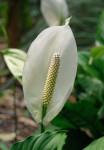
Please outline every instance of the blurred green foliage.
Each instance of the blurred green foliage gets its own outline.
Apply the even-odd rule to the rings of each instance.
[[[104,7],[104,3],[103,0],[93,0],[95,1],[89,0],[77,0],[79,1],[73,0],[67,0],[68,7],[70,12],[69,17],[72,16],[72,21],[71,19],[70,25],[73,31],[77,41],[77,44],[80,50],[82,50],[87,49],[87,50],[95,44],[96,36],[97,25],[99,18],[99,16],[102,11]],[[42,16],[40,8],[40,0],[21,0],[20,3],[19,20],[20,40],[20,48],[26,49],[27,50],[30,44],[42,30],[48,27],[43,17]],[[6,29],[7,21],[7,16],[8,4],[6,0],[1,0],[0,3],[0,24],[3,24]],[[0,36],[2,36],[2,34],[0,31]],[[103,17],[102,15],[101,18]],[[98,33],[97,36],[98,38]]]
[[[73,150],[77,149],[78,150],[82,149],[89,144],[92,140],[102,136],[104,136],[104,126],[103,128],[104,122],[104,0],[77,0],[79,1],[74,0],[66,0],[69,8],[70,16],[73,16],[70,25],[74,33],[78,47],[78,69],[74,89],[77,101],[76,103],[67,102],[65,106],[61,112],[52,122],[53,125],[59,126],[63,129],[68,129],[69,131],[67,134],[68,137],[66,143],[65,148]],[[20,48],[27,51],[30,44],[42,30],[48,27],[41,13],[40,8],[40,0],[21,0],[20,3],[19,19],[20,33]],[[2,51],[4,58],[8,58],[10,59],[5,59],[8,66],[13,75],[21,82],[22,78],[22,72],[23,66],[25,59],[26,54],[22,52],[22,55],[20,50],[14,51],[9,49]],[[0,11],[1,11],[0,18],[0,25],[2,25],[4,29],[6,29],[7,23],[7,9],[8,5],[6,0],[1,0]],[[96,145],[96,140],[93,144],[89,145],[86,149],[90,149]],[[82,130],[86,131],[86,128],[91,135],[91,140],[88,136],[88,133],[82,133]],[[22,67],[20,70],[18,69],[21,61],[22,61]],[[3,33],[0,29],[0,37],[3,37]],[[103,138],[99,140],[102,144],[104,140]],[[73,140],[69,144],[70,136]],[[83,140],[82,136],[84,137],[84,142]],[[77,142],[82,143],[81,145]],[[74,139],[74,144],[72,143]],[[98,149],[100,146],[98,144]],[[85,141],[88,141],[87,144]],[[12,66],[8,64],[12,64]],[[78,139],[74,138],[77,137]]]
[[[0,141],[0,146],[1,150],[9,150],[9,149],[5,143],[1,142]]]

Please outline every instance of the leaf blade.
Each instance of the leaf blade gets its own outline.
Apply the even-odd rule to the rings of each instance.
[[[22,141],[16,143],[12,146],[10,150],[39,150],[37,149],[44,150],[42,149],[46,150],[46,148],[51,149],[55,150],[54,149],[62,150],[63,145],[65,144],[66,134],[65,135],[66,131],[57,131],[55,132],[46,132],[42,134],[35,136],[31,136]],[[61,145],[60,146],[59,141],[61,141]]]
[[[85,148],[82,150],[96,150],[94,149],[99,150],[104,150],[104,137],[102,137],[94,141],[89,145]]]
[[[4,55],[3,56],[5,61],[8,67],[11,72],[20,83],[22,83],[22,73],[24,64],[26,57],[26,53],[21,50],[17,49],[7,49],[0,52]]]
[[[89,129],[95,137],[97,137],[101,136],[102,131],[104,131],[104,129],[103,125],[99,119],[98,120],[97,113],[98,111],[96,107],[91,103],[87,101],[80,101],[76,103],[71,103],[67,102],[65,106],[59,115],[54,119],[53,118],[52,124],[59,126],[63,127],[61,128],[66,128],[70,129],[71,128],[78,129],[82,128],[87,129]],[[99,129],[98,127],[99,125]],[[65,123],[62,123],[63,122]]]

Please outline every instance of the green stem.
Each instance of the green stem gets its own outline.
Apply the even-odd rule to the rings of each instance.
[[[41,133],[45,132],[45,128],[43,124],[41,124]]]
[[[41,133],[45,132],[45,126],[43,124],[43,118],[45,117],[47,109],[47,108],[48,107],[43,105],[42,110],[42,118],[41,129]]]
[[[10,45],[7,32],[4,26],[2,25],[1,24],[1,28],[5,38],[6,42],[8,46],[9,49]]]

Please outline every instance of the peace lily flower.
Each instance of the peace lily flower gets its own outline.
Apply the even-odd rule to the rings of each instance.
[[[65,19],[69,16],[69,13],[67,5],[65,0],[41,0],[41,10],[44,17],[49,26],[60,25],[62,25],[63,24]]]
[[[69,97],[71,92],[72,91],[75,77],[77,68],[77,48],[75,40],[72,32],[71,29],[68,24],[69,23],[69,19],[67,19],[66,24],[62,26],[54,26],[46,29],[38,35],[38,37],[34,40],[29,49],[24,67],[23,74],[23,87],[26,104],[33,117],[36,121],[38,123],[44,122],[43,123],[43,125],[47,125],[62,109],[65,103]],[[47,108],[45,114],[45,115],[42,120],[42,110],[43,106]]]

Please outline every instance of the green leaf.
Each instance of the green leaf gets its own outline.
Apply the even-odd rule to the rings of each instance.
[[[104,150],[104,137],[102,137],[94,141],[89,145],[85,148],[82,150]]]
[[[92,76],[96,77],[97,79],[99,75],[98,71],[94,68],[94,66],[89,64],[90,53],[86,51],[79,51],[78,54],[78,61],[79,67],[81,67],[84,71]]]
[[[99,118],[104,119],[104,101],[103,104],[99,110],[98,113]]]
[[[104,84],[104,57],[103,57],[99,58],[99,59],[95,61],[94,60],[92,64],[98,73],[98,77],[100,81],[101,80]]]
[[[91,64],[89,64],[90,56],[90,52],[85,51],[82,51],[78,52],[78,61],[79,65],[77,74],[84,73],[82,74],[89,75],[98,79],[104,82],[104,68],[103,70],[104,66],[104,57],[102,57],[98,59]]]
[[[7,49],[2,51],[1,51],[4,57],[4,59],[8,67],[11,72],[16,78],[21,84],[22,82],[22,73],[24,64],[26,57],[26,53],[21,50],[17,49]]]
[[[99,59],[103,54],[104,56],[104,46],[100,46],[98,47],[93,47],[90,52],[91,57],[95,60]]]
[[[9,150],[9,149],[5,143],[1,142],[0,141],[0,146],[1,150]]]
[[[97,41],[98,41],[100,45],[104,45],[104,10],[103,10],[100,17],[97,30]]]
[[[87,135],[86,134],[84,131],[79,130],[69,129],[69,133],[68,131],[67,136],[66,142],[63,148],[63,150],[81,150],[91,143],[92,141],[92,139]]]
[[[100,80],[93,77],[93,78],[90,76],[83,74],[77,74],[77,79],[75,83],[76,94],[78,99],[83,100],[91,101],[93,103],[97,105],[98,105],[99,102],[100,104],[103,103],[104,99],[103,101],[104,96],[103,98],[104,93],[103,95],[104,91],[104,86],[103,82],[100,81]]]
[[[46,132],[42,134],[35,136],[30,136],[24,140],[19,142],[15,143],[10,150],[53,150],[57,149],[58,150],[62,150],[63,145],[65,144],[66,134],[65,135],[66,131],[57,131],[55,132]]]
[[[63,127],[63,128],[67,128],[71,129],[69,128],[77,129],[82,128],[89,129],[95,137],[101,136],[102,131],[104,131],[104,128],[101,122],[98,118],[97,115],[98,109],[91,103],[87,101],[80,101],[76,103],[71,103],[67,102],[65,106],[59,115],[54,119],[53,118],[52,124]]]

